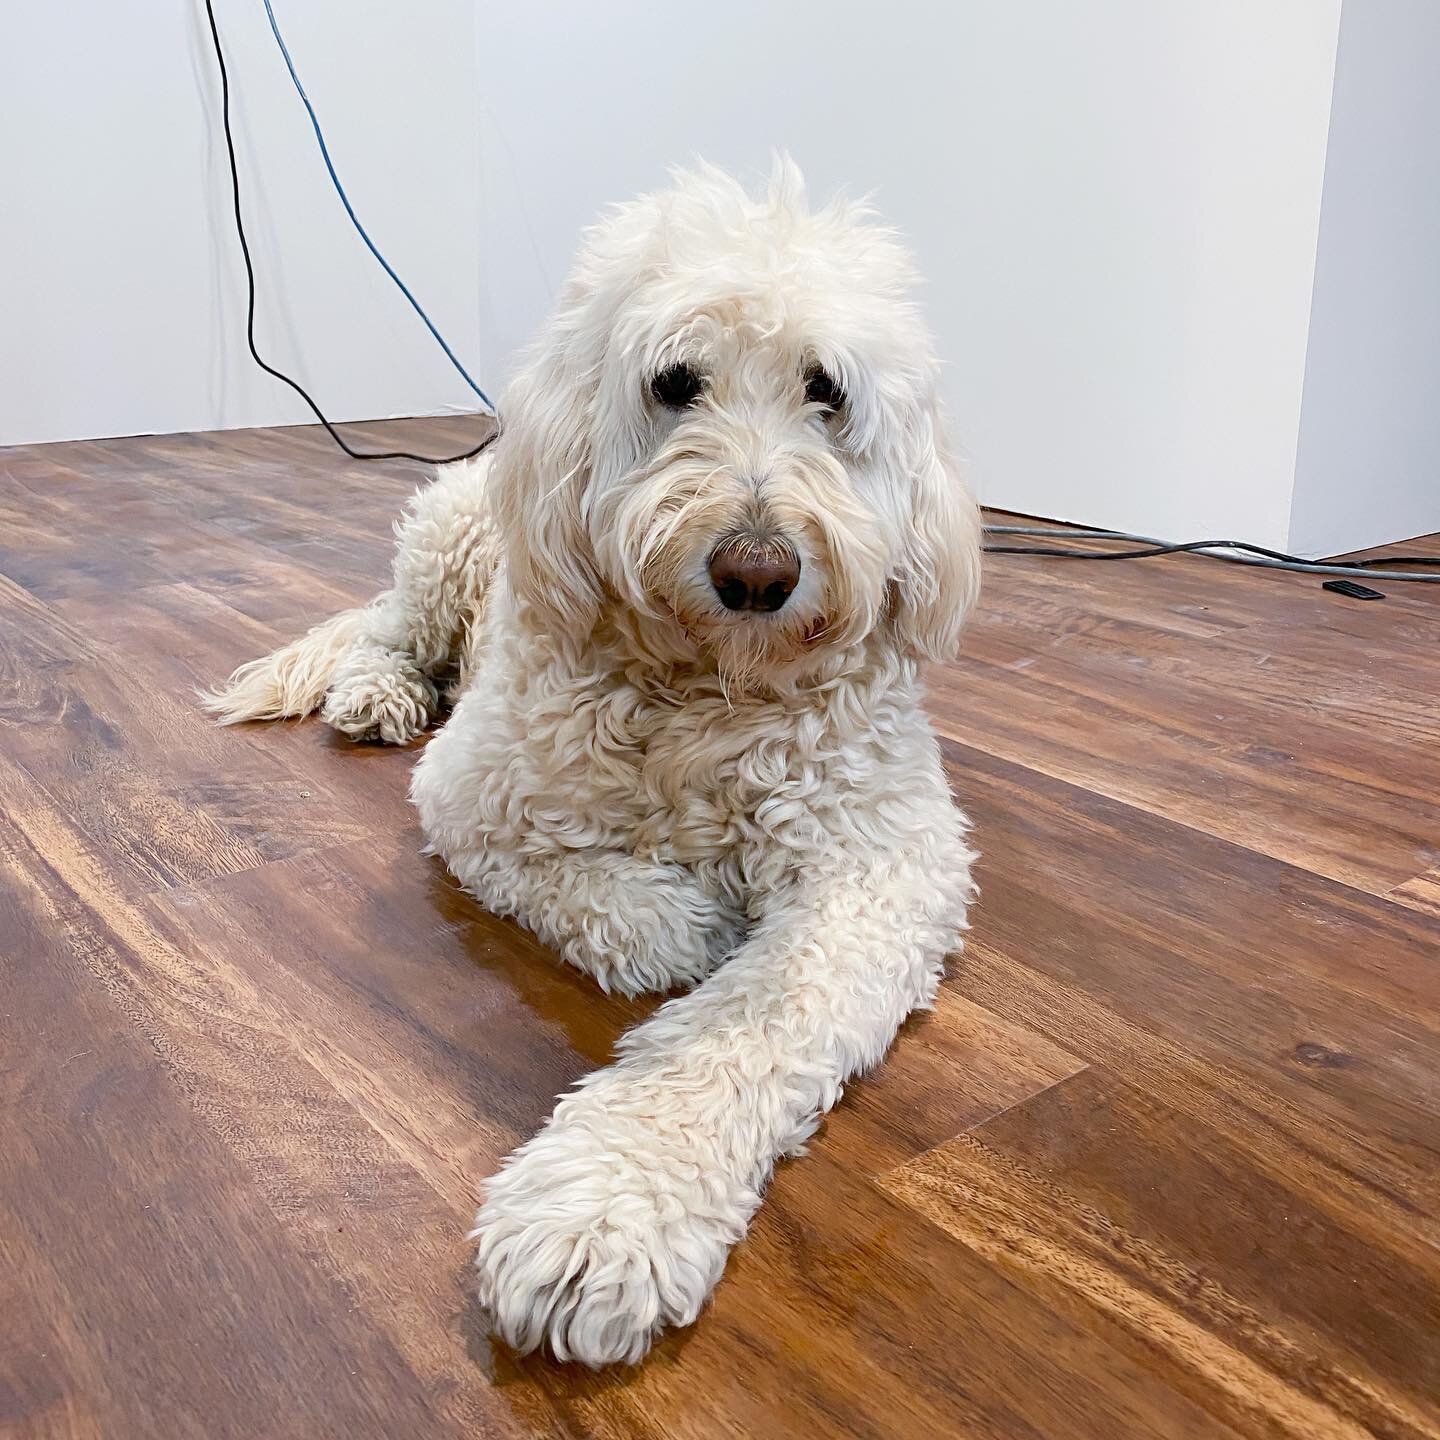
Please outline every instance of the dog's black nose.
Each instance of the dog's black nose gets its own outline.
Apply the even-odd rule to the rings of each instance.
[[[799,557],[787,544],[740,536],[722,543],[711,556],[708,567],[713,586],[723,605],[733,611],[773,612],[782,608],[799,582],[801,567]]]

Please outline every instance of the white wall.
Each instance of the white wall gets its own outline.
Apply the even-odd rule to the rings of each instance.
[[[483,95],[481,350],[487,375],[501,369],[547,307],[581,226],[604,202],[662,182],[666,165],[693,152],[727,165],[762,170],[771,145],[790,147],[819,193],[840,185],[876,192],[882,209],[909,233],[929,280],[927,305],[950,368],[951,401],[984,498],[1022,511],[1185,537],[1225,529],[1279,545],[1288,528],[1339,0],[1212,0],[1203,6],[1138,0],[974,0],[776,5],[759,0],[678,9],[660,0],[610,0],[602,6],[542,0],[522,6],[486,7],[477,32]]]
[[[668,165],[695,154],[758,174],[777,145],[797,155],[817,192],[869,189],[918,250],[956,419],[982,497],[1010,509],[1179,537],[1219,531],[1317,552],[1439,528],[1440,230],[1440,8],[1431,0],[1346,0],[1299,0],[1086,0],[894,0],[885,7],[840,0],[823,7],[752,0],[678,9],[663,0],[538,0],[502,8],[467,0],[274,0],[361,216],[492,394],[551,303],[582,226],[607,202],[662,183]],[[218,89],[200,0],[151,0],[143,6],[78,1],[17,9],[0,50],[0,443],[309,420],[302,402],[253,367],[243,347],[243,287],[219,137]],[[256,0],[216,0],[233,70],[246,211],[260,273],[262,349],[307,383],[336,419],[475,408],[475,401],[348,227]]]
[[[201,0],[75,1],[8,7],[0,53],[0,443],[309,420],[303,402],[254,367],[244,347],[243,273],[228,215],[228,179],[220,146],[218,87]],[[465,360],[473,356],[477,328],[475,7],[470,1],[274,0],[278,16],[360,217]],[[270,35],[259,0],[215,0],[232,76],[247,222],[259,272],[261,352],[305,383],[336,419],[479,407],[351,230],[326,177],[306,119]]]
[[[1440,82],[1440,5],[1430,0],[1351,0],[1342,16],[1290,544],[1310,554],[1325,554],[1440,531]]]

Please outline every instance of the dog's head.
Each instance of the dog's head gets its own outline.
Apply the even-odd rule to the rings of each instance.
[[[927,659],[949,655],[979,582],[978,518],[949,450],[936,397],[937,365],[929,338],[909,295],[916,277],[903,247],[860,206],[838,202],[812,213],[795,166],[781,159],[764,198],[754,201],[729,177],[708,167],[678,176],[673,189],[617,208],[590,231],[554,318],[506,397],[494,484],[511,586],[557,634],[585,634],[615,601],[657,658],[708,660],[732,683],[799,674],[884,626],[902,651]]]

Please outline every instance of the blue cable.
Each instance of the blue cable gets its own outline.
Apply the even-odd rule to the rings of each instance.
[[[493,414],[496,408],[490,398],[472,378],[411,291],[385,258],[363,227],[336,172],[315,110],[304,88],[279,28],[270,0],[263,0],[269,24],[297,92],[307,112],[330,179],[354,227],[373,256],[412,306],[452,364],[468,385]]]

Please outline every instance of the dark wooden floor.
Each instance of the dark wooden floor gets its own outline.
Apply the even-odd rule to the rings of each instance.
[[[602,996],[513,927],[488,918],[422,857],[404,791],[411,754],[338,742],[317,722],[221,732],[198,713],[191,690],[376,586],[386,569],[391,514],[416,471],[352,465],[309,429],[58,445],[0,452],[0,1041],[0,1428],[5,1435],[143,1440],[451,1436],[1138,1437],[1440,1435],[1440,597],[1400,586],[1368,606],[1324,594],[1316,581],[1183,558],[1119,565],[996,559],[963,662],[935,678],[934,704],[957,794],[978,822],[982,894],[972,941],[933,1014],[908,1027],[888,1064],[849,1095],[802,1161],[787,1165],[700,1324],[663,1342],[639,1371],[593,1375],[490,1352],[467,1301],[465,1231],[480,1180],[645,1008]],[[434,447],[456,446],[474,425],[433,421],[383,433]]]

